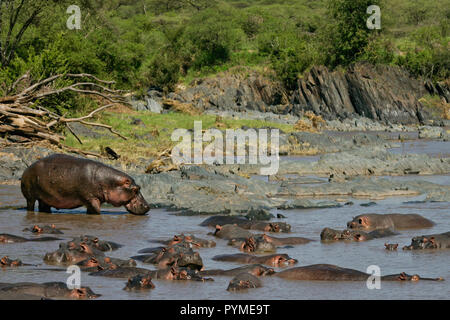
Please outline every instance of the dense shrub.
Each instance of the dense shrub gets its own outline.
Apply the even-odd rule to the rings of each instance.
[[[43,12],[24,33],[9,63],[0,67],[0,90],[3,95],[19,76],[29,70],[34,81],[56,73],[70,72],[75,73],[86,72],[117,82],[117,87],[143,91],[150,86],[158,86],[168,91],[173,90],[178,82],[228,69],[239,65],[260,70],[272,69],[289,90],[295,88],[298,78],[313,65],[324,65],[333,68],[347,65],[359,60],[385,64],[398,64],[417,76],[440,80],[449,78],[449,38],[448,34],[449,0],[436,3],[425,0],[298,0],[294,1],[282,0],[271,1],[261,0],[113,0],[109,1],[79,0],[82,11],[82,30],[68,30],[66,26],[68,1],[47,1]],[[378,4],[382,12],[382,30],[370,30],[366,28],[367,6]],[[54,101],[53,107],[59,110],[80,108],[90,104],[71,97],[61,97],[60,101]],[[4,11],[0,36],[1,43],[6,43],[9,15]],[[27,20],[21,13],[13,37]],[[44,4],[43,0],[36,1],[32,4]]]

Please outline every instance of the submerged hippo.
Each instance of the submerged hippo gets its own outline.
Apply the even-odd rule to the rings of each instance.
[[[228,270],[215,269],[209,270],[199,271],[200,276],[235,276],[245,272],[245,273],[249,273],[255,276],[263,276],[270,275],[275,273],[274,269],[266,267],[260,264],[251,264],[253,265],[248,265]]]
[[[7,256],[5,256],[0,259],[0,267],[15,267],[22,266],[24,265],[21,260],[12,260]]]
[[[155,242],[161,243],[170,246],[183,242],[185,242],[189,243],[193,246],[199,248],[211,248],[216,246],[215,242],[211,240],[207,240],[195,237],[194,235],[187,235],[181,234],[179,235],[175,235],[172,239],[168,240],[156,240]],[[143,248],[140,252],[141,253],[146,253]]]
[[[147,275],[147,276],[138,275],[131,278],[129,278],[127,283],[124,289],[122,290],[130,291],[145,290],[154,289],[155,285],[151,282],[152,278],[151,277]]]
[[[347,228],[353,229],[369,231],[377,229],[414,229],[429,228],[435,225],[433,222],[417,214],[366,214],[357,216],[351,221],[347,223]]]
[[[27,202],[27,211],[34,211],[35,202],[38,201],[40,212],[51,213],[51,207],[59,209],[72,209],[85,206],[88,214],[100,214],[101,204],[105,202],[111,204],[116,207],[125,206],[128,212],[138,215],[145,215],[151,209],[141,193],[140,188],[130,176],[120,171],[96,161],[60,154],[54,154],[35,162],[24,171],[21,181],[21,190]]]
[[[118,266],[111,268],[99,268],[99,270],[89,273],[90,276],[104,277],[113,278],[126,279],[134,277],[140,275],[144,276],[149,275],[153,272],[147,269],[129,266]]]
[[[282,222],[269,222],[253,221],[248,219],[244,217],[224,216],[214,216],[207,219],[200,224],[202,226],[209,226],[214,227],[228,225],[236,225],[243,229],[250,230],[257,230],[267,232],[285,232],[287,233],[291,231],[291,227],[289,224]]]
[[[307,266],[291,268],[277,273],[274,275],[285,279],[292,280],[333,281],[367,281],[371,275],[357,270],[339,267],[339,266],[327,264],[316,264]],[[390,281],[418,281],[419,279],[424,280],[439,281],[444,279],[440,278],[421,278],[417,275],[409,275],[404,273],[382,276],[381,275],[381,280]]]
[[[262,283],[260,279],[257,277],[249,273],[242,273],[240,274],[239,274],[231,280],[227,288],[227,291],[236,291],[254,288],[257,288],[262,287]]]
[[[263,234],[262,236],[265,240],[266,241],[273,244],[277,246],[289,245],[293,245],[306,244],[314,240],[306,238],[300,237],[286,237],[282,238],[269,236],[270,235]]]
[[[41,284],[33,283],[0,283],[0,293],[7,297],[8,294],[15,296],[19,295],[32,296],[44,298],[78,299],[91,299],[96,298],[100,296],[99,294],[95,294],[89,287],[82,287],[78,289],[68,289],[66,283],[60,282],[49,282]]]
[[[236,225],[227,224],[222,226],[218,225],[217,224],[216,229],[213,235],[219,238],[227,240],[238,239],[244,240],[254,235],[250,232]]]
[[[13,243],[32,242],[39,242],[52,241],[61,240],[61,239],[53,237],[43,237],[30,239],[14,235],[8,234],[0,234],[0,243]]]
[[[262,235],[256,235],[243,240],[238,240],[234,239],[230,240],[228,244],[239,248],[240,251],[247,252],[259,253],[270,252],[276,252],[276,246],[272,243],[268,241]]]
[[[125,260],[116,258],[106,257],[92,257],[81,261],[75,264],[85,271],[92,271],[108,269],[113,269],[121,267],[135,267],[137,262],[132,259]]]
[[[101,240],[97,237],[88,235],[83,235],[72,239],[71,243],[78,244],[84,243],[96,249],[104,252],[109,251],[113,251],[118,249],[123,246],[122,245],[111,241]]]
[[[136,262],[132,260],[122,260],[114,258],[106,258],[104,252],[107,251],[112,251],[122,246],[113,242],[99,240],[98,238],[90,236],[80,236],[66,243],[59,243],[59,249],[53,252],[46,253],[44,257],[44,263],[58,265],[68,265],[80,263],[83,268],[95,267],[99,265],[103,266],[111,264],[122,265],[135,265]]]
[[[391,244],[385,243],[384,245],[386,250],[390,251],[394,251],[397,250],[398,246],[398,244]]]
[[[262,264],[276,267],[280,267],[297,263],[298,261],[290,257],[286,254],[277,254],[262,256],[257,256],[246,254],[228,254],[230,255],[224,254],[226,255],[219,255],[212,258],[213,260],[218,261],[234,262],[246,264]]]
[[[158,265],[158,268],[165,268],[171,266],[177,266],[189,268],[195,270],[201,270],[203,267],[203,263],[201,258],[198,252],[193,251],[189,243],[183,242],[185,243],[179,243],[172,246],[162,248],[158,250],[151,254],[134,256],[131,258],[145,263],[155,264]]]
[[[403,250],[407,250],[428,249],[445,249],[450,248],[450,232],[445,232],[447,233],[428,235],[419,236],[412,238],[411,245],[403,247]]]
[[[59,228],[58,230],[54,224],[50,225],[45,225],[41,227],[42,226],[35,225],[32,227],[23,229],[24,232],[31,232],[37,234],[63,234],[63,233]]]
[[[385,237],[396,235],[399,234],[389,229],[380,229],[374,230],[370,232],[366,232],[362,230],[355,230],[349,229],[341,230],[337,230],[329,228],[324,228],[320,235],[321,241],[337,241],[341,240],[348,241],[365,241]]]

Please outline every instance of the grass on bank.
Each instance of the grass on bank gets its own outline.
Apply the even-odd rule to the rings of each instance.
[[[202,128],[203,130],[215,127],[222,130],[227,129],[238,129],[244,126],[255,129],[265,127],[277,128],[287,133],[295,130],[292,125],[260,120],[222,118],[216,123],[216,115],[192,115],[181,113],[176,113],[156,114],[144,111],[130,111],[111,111],[103,113],[97,117],[96,121],[102,123],[112,126],[114,129],[127,138],[127,141],[111,134],[105,130],[99,130],[92,128],[92,130],[101,134],[103,136],[97,138],[91,137],[79,136],[83,143],[81,145],[76,138],[67,131],[66,136],[65,145],[87,151],[101,153],[103,148],[110,147],[121,156],[122,161],[131,162],[140,158],[152,158],[161,152],[176,145],[178,142],[171,142],[171,135],[174,130],[179,128],[188,129],[194,129],[194,121],[202,121]],[[137,119],[139,119],[139,124],[133,124]]]

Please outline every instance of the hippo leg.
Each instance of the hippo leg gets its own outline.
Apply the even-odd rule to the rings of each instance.
[[[51,213],[51,207],[41,200],[38,200],[39,213],[40,212],[47,213]],[[33,205],[34,207],[34,204]]]
[[[27,197],[27,211],[32,212],[34,212],[36,199],[28,199]]]
[[[87,210],[87,214],[100,214],[101,212],[101,208],[100,210],[101,204],[101,202],[97,199],[92,199],[91,201],[86,204]]]

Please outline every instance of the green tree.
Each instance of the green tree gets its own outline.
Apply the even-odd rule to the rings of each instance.
[[[329,0],[328,5],[328,17],[331,22],[324,30],[323,37],[323,42],[327,47],[327,64],[333,67],[340,65],[347,65],[357,60],[363,54],[365,49],[369,43],[370,36],[374,33],[379,33],[379,31],[368,29],[366,23],[368,18],[367,9],[370,5],[377,5],[381,7],[381,0]]]

